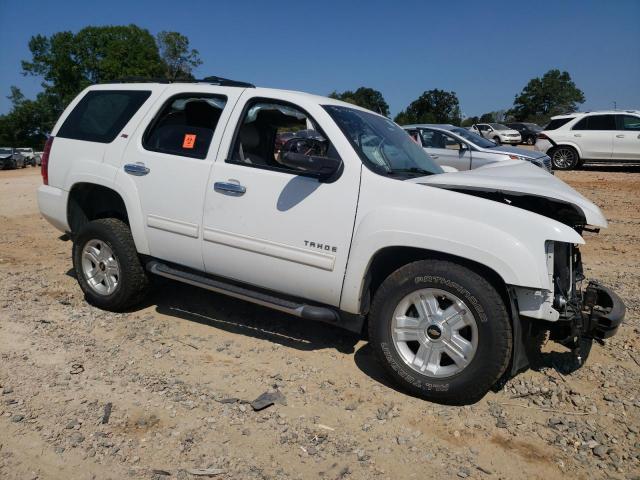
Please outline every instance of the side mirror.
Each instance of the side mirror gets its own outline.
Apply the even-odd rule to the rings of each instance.
[[[281,157],[281,163],[284,165],[317,178],[321,181],[327,180],[338,171],[342,164],[342,160],[334,158],[321,156],[308,155],[292,152],[285,152]]]
[[[279,156],[279,161],[284,165],[319,179],[320,181],[324,181],[330,178],[338,171],[342,164],[340,159],[325,156],[328,144],[322,137],[316,138],[294,138],[286,142],[283,146]]]

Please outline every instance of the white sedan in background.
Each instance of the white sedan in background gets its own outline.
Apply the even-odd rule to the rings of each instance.
[[[498,123],[479,123],[471,126],[469,130],[485,138],[493,141],[499,145],[505,143],[515,145],[521,144],[522,138],[520,132]]]

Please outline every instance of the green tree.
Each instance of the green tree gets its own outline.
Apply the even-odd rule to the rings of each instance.
[[[584,93],[576,86],[568,72],[552,69],[547,72],[540,78],[534,78],[529,81],[520,94],[516,95],[513,108],[510,112],[517,121],[529,121],[546,122],[551,116],[567,112],[574,112],[585,100]]]
[[[185,36],[177,32],[167,31],[162,31],[157,35],[156,39],[160,55],[165,64],[165,75],[168,80],[189,79],[193,79],[192,70],[202,64],[198,50],[194,49],[190,49],[189,39]]]
[[[32,57],[31,61],[22,61],[23,74],[42,77],[44,90],[54,97],[60,109],[67,105],[82,89],[92,84],[112,81],[128,77],[162,77],[165,71],[165,65],[160,57],[156,43],[149,31],[134,25],[120,26],[86,27],[75,34],[69,31],[56,33],[50,36],[36,35],[28,42]]]
[[[461,126],[463,127],[467,127],[480,122],[480,120],[478,116],[471,116],[473,117],[468,117],[463,120],[462,119]]]
[[[385,116],[389,117],[389,107],[384,98],[381,92],[371,88],[365,87],[361,87],[354,91],[345,91],[340,93],[335,91],[329,94],[329,97],[340,100],[363,107]]]
[[[459,125],[461,121],[461,115],[459,101],[455,92],[449,92],[438,89],[432,89],[423,93],[419,98],[414,101],[403,111],[398,114],[394,119],[396,123],[400,124],[427,123],[447,123]]]
[[[0,144],[8,146],[27,147],[42,149],[47,134],[53,126],[57,117],[51,105],[51,98],[42,92],[33,100],[27,100],[17,87],[11,87],[11,93],[8,97],[12,102],[12,108],[8,114],[0,116]]]

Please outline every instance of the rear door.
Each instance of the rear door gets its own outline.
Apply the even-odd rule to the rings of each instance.
[[[613,150],[613,139],[616,126],[615,116],[611,114],[605,114],[603,115],[589,115],[584,117],[573,126],[569,140],[573,141],[580,147],[582,159],[599,160],[607,160],[611,159]]]
[[[454,137],[440,130],[425,128],[420,130],[420,136],[423,148],[438,164],[453,167],[459,170],[469,170],[471,167],[471,153],[467,145]]]
[[[618,160],[640,160],[640,115],[620,114],[616,116],[616,128],[615,135],[613,139],[613,153],[612,158]]]
[[[134,132],[125,152],[123,164],[118,173],[118,182],[134,182],[143,215],[150,253],[154,257],[204,271],[202,254],[202,212],[209,176],[229,115],[242,90],[237,88],[231,88],[193,85],[185,92],[184,85],[168,87]]]

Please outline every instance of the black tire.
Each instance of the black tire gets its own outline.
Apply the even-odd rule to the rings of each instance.
[[[140,302],[148,289],[149,281],[146,273],[140,261],[129,227],[119,219],[111,218],[105,218],[92,221],[86,224],[74,239],[73,248],[73,264],[77,279],[87,301],[91,304],[99,308],[110,311],[123,311]],[[101,294],[95,291],[89,284],[82,268],[82,254],[84,246],[91,240],[97,240],[107,243],[119,265],[119,273],[118,282],[113,292],[108,295]]]
[[[499,137],[497,135],[495,138],[494,136],[492,140],[498,145],[501,145],[502,143]]]
[[[532,136],[528,136],[526,140],[526,144],[529,145],[534,145],[536,140],[536,137]]]
[[[573,147],[562,145],[555,147],[549,152],[554,170],[571,170],[577,168],[580,164],[581,160],[577,152]]]
[[[439,403],[456,405],[474,403],[484,396],[505,372],[510,361],[513,343],[511,322],[502,298],[495,288],[485,279],[473,271],[455,263],[438,260],[423,260],[406,265],[397,270],[384,281],[375,294],[369,317],[369,340],[377,357],[395,382],[413,395]],[[463,301],[472,313],[477,327],[477,346],[474,356],[465,368],[449,377],[435,377],[418,372],[409,366],[398,352],[392,337],[392,318],[397,305],[410,293],[425,288],[433,288],[449,292]]]

